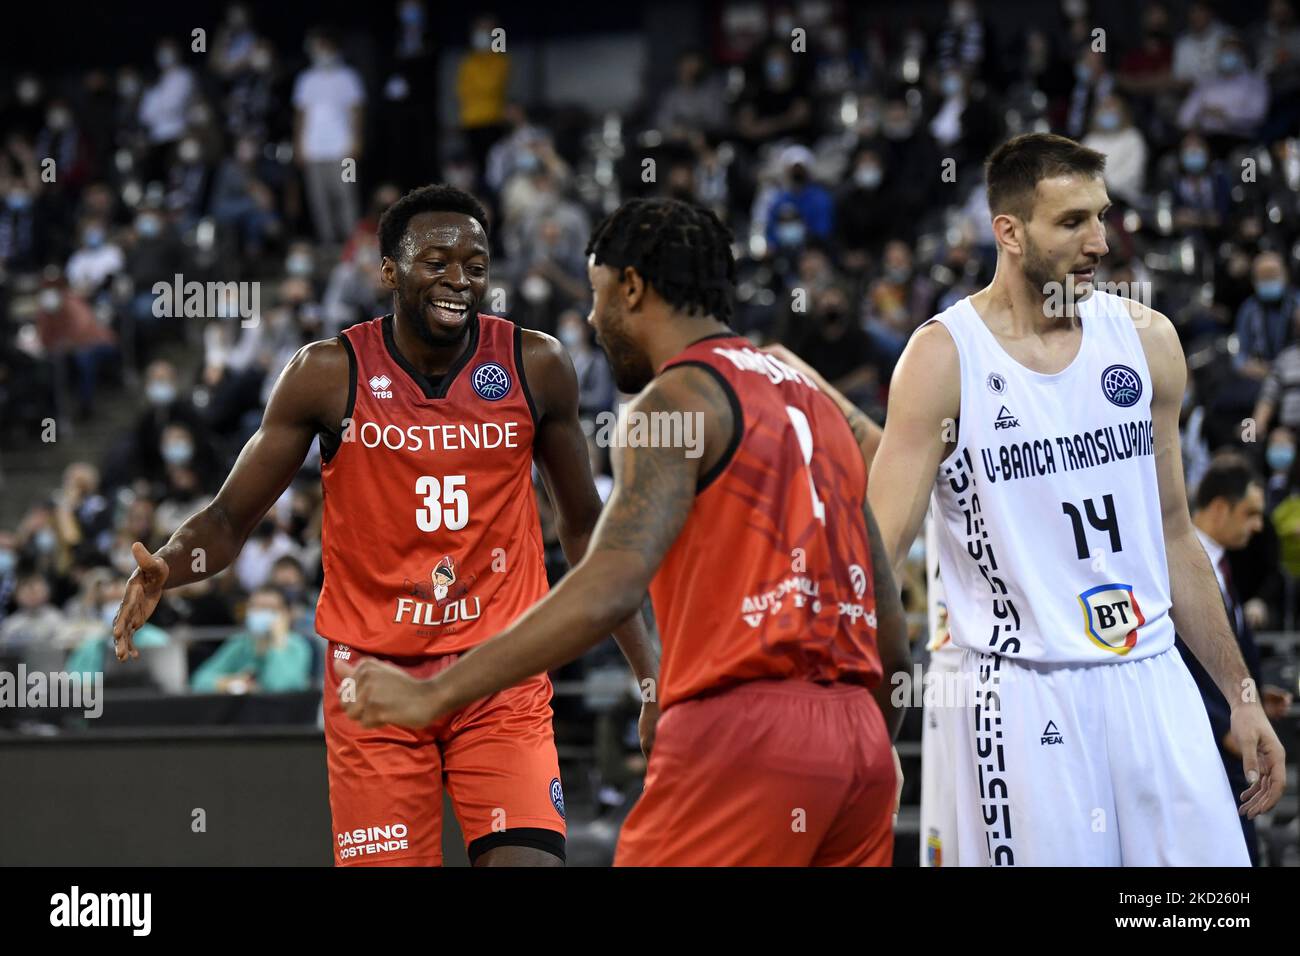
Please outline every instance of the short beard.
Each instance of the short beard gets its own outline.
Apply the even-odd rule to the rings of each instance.
[[[409,318],[412,329],[423,343],[433,349],[441,349],[461,343],[477,319],[478,312],[476,307],[471,307],[467,312],[466,320],[458,329],[450,331],[433,330],[426,316],[423,302],[409,299],[399,288],[397,295],[398,309]]]
[[[605,326],[605,333],[597,332],[596,341],[607,357],[616,386],[623,394],[637,394],[654,378],[655,373],[646,355],[640,351],[623,330],[623,321],[621,317],[601,324]]]

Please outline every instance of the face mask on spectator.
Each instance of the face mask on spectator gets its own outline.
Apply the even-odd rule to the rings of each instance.
[[[1207,164],[1207,158],[1205,152],[1199,149],[1188,149],[1183,151],[1181,157],[1184,168],[1193,173],[1198,173],[1204,170]]]
[[[774,84],[780,83],[785,79],[787,68],[785,63],[782,59],[773,57],[767,60],[765,64],[765,69],[766,75],[769,81]]]
[[[165,70],[176,64],[177,60],[175,51],[168,47],[163,47],[158,50],[156,56],[156,62],[160,70]]]
[[[874,189],[879,186],[882,178],[882,174],[880,168],[876,166],[860,166],[855,170],[854,177],[854,181],[860,186],[867,189]]]
[[[521,285],[520,292],[524,299],[530,303],[537,304],[547,301],[551,294],[551,287],[549,282],[541,276],[531,275],[524,279]]]
[[[57,536],[54,530],[49,528],[43,528],[36,532],[33,538],[37,551],[43,554],[47,554],[53,551],[57,545],[58,541]]]
[[[491,35],[489,31],[485,30],[475,30],[472,35],[472,45],[475,50],[484,51],[490,49],[491,39]]]
[[[1092,72],[1090,66],[1084,62],[1076,63],[1075,72],[1077,81],[1081,84],[1086,84],[1092,81]]]
[[[62,108],[53,108],[47,116],[47,124],[51,130],[57,131],[61,131],[65,129],[69,126],[71,117],[68,111]]]
[[[899,284],[905,283],[910,279],[912,272],[911,268],[906,266],[887,267],[885,274],[888,280],[894,283]]]
[[[146,387],[146,394],[149,401],[152,405],[160,407],[169,405],[175,400],[177,392],[176,387],[168,382],[157,381],[149,383]]]
[[[1268,301],[1276,301],[1280,299],[1284,290],[1284,282],[1280,279],[1269,279],[1265,280],[1260,280],[1255,283],[1255,288],[1256,294],[1261,300]]]
[[[914,127],[910,120],[904,120],[902,121],[886,121],[883,125],[883,130],[885,137],[891,140],[896,141],[908,139],[912,135]]]
[[[144,238],[156,238],[161,232],[161,222],[156,216],[150,215],[143,215],[136,218],[136,229],[140,236]]]
[[[30,105],[36,102],[40,96],[40,84],[35,80],[30,78],[26,78],[17,85],[16,91],[18,100],[24,105]]]
[[[783,222],[778,224],[775,231],[778,244],[785,248],[794,248],[802,245],[805,237],[805,227],[803,223],[797,220]]]
[[[8,205],[11,209],[20,210],[26,208],[30,203],[30,198],[27,193],[21,190],[13,190],[7,195],[6,200]]]
[[[945,97],[954,97],[960,93],[962,89],[962,80],[960,76],[956,74],[946,74],[941,81],[941,91]]]
[[[253,70],[260,72],[266,71],[271,66],[271,55],[265,49],[257,48],[250,56],[250,64]]]
[[[1220,71],[1225,74],[1232,74],[1238,71],[1243,65],[1241,54],[1235,51],[1225,51],[1219,55],[1218,63]]]
[[[1284,472],[1289,470],[1294,462],[1295,454],[1295,447],[1290,445],[1272,445],[1267,449],[1266,458],[1269,468],[1274,471]]]
[[[525,173],[530,173],[535,171],[540,165],[540,161],[536,155],[530,150],[525,150],[519,156],[516,161],[516,167],[518,171]]]
[[[566,327],[560,331],[559,337],[561,341],[568,350],[573,351],[579,349],[584,345],[586,340],[585,335],[581,329],[572,327]]]
[[[193,453],[193,446],[188,442],[178,442],[165,443],[161,451],[164,462],[173,465],[182,465],[187,463],[191,460]]]
[[[94,228],[85,230],[84,239],[86,245],[91,248],[96,248],[102,245],[104,240],[104,231],[100,228]]]
[[[8,548],[0,550],[0,575],[6,575],[12,572],[16,565],[16,555],[14,551]]]
[[[417,3],[409,3],[403,5],[400,10],[400,18],[403,23],[409,25],[417,25],[423,22],[424,16],[422,7]]]
[[[196,141],[191,139],[186,139],[181,142],[178,151],[179,158],[182,162],[189,163],[194,163],[199,159],[201,152],[200,144]]]
[[[38,307],[45,312],[53,312],[59,309],[61,302],[61,295],[57,289],[45,289],[40,292],[38,296]]]
[[[288,256],[286,263],[286,270],[290,276],[304,277],[312,275],[312,261],[310,256],[298,254]]]
[[[259,636],[265,636],[271,633],[277,618],[277,611],[265,608],[252,608],[246,614],[246,625],[249,631]]]
[[[1107,110],[1099,113],[1097,117],[1097,125],[1099,129],[1106,131],[1113,131],[1119,128],[1121,119],[1118,113],[1112,110]]]
[[[118,82],[118,89],[119,95],[126,99],[132,97],[140,90],[140,82],[138,78],[132,75],[127,75],[120,78]]]

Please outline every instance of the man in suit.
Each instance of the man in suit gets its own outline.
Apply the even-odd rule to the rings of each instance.
[[[1199,483],[1193,505],[1193,525],[1214,569],[1236,639],[1254,684],[1242,692],[1259,693],[1266,712],[1274,721],[1290,707],[1290,694],[1280,688],[1265,686],[1260,689],[1260,660],[1252,630],[1231,572],[1228,552],[1243,549],[1264,524],[1264,485],[1247,460],[1234,452],[1216,456]],[[1238,794],[1248,788],[1240,751],[1230,731],[1230,706],[1211,678],[1180,638],[1176,644],[1201,692],[1232,789]],[[1242,816],[1241,821],[1252,865],[1259,865],[1255,822]]]

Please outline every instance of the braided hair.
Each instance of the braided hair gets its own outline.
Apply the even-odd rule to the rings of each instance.
[[[731,249],[732,233],[710,209],[675,199],[635,199],[625,202],[597,226],[585,251],[597,265],[606,265],[616,269],[634,268],[669,305],[686,313],[713,317],[725,323],[732,317],[731,293],[736,279],[736,265]]]

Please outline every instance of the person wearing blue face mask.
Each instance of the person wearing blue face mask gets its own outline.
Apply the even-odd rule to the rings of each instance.
[[[1113,93],[1100,99],[1094,112],[1091,130],[1082,144],[1107,156],[1105,179],[1110,196],[1122,199],[1131,205],[1141,204],[1145,195],[1145,175],[1148,153],[1146,141],[1141,131],[1130,122],[1128,108],[1122,96]]]
[[[795,145],[782,150],[779,161],[784,174],[785,186],[772,200],[767,219],[766,236],[770,247],[787,251],[800,249],[809,238],[828,239],[834,227],[834,206],[830,191],[812,179],[810,171],[815,158],[807,147]]]
[[[312,653],[309,640],[291,629],[289,607],[284,595],[276,587],[264,585],[253,592],[247,607],[244,630],[232,636],[193,673],[190,688],[197,693],[246,693],[252,691],[281,692],[304,691],[310,686]]]
[[[1266,511],[1270,512],[1293,491],[1295,484],[1292,477],[1292,471],[1296,456],[1296,433],[1285,426],[1278,426],[1269,434],[1265,457],[1267,468]]]
[[[1249,66],[1243,44],[1235,36],[1228,36],[1221,42],[1217,58],[1217,70],[1201,76],[1179,110],[1178,125],[1185,130],[1195,130],[1205,135],[1235,140],[1250,137],[1267,115],[1269,102],[1268,83]]]
[[[1300,320],[1300,293],[1290,286],[1282,256],[1275,252],[1267,251],[1257,255],[1252,266],[1254,293],[1243,302],[1238,310],[1235,327],[1239,347],[1234,358],[1238,372],[1250,380],[1262,381],[1273,371],[1278,374],[1275,364],[1285,347],[1296,340],[1296,322]]]

